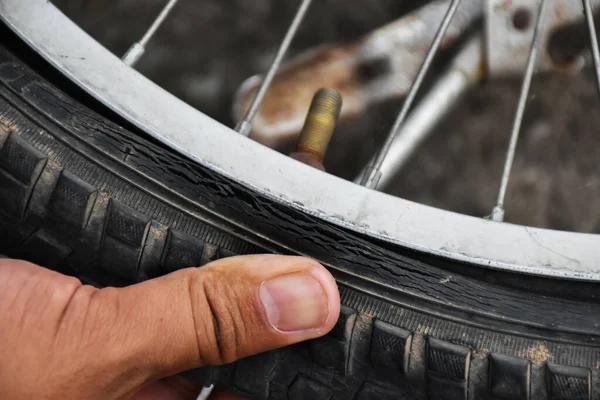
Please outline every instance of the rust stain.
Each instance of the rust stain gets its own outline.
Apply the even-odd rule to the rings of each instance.
[[[552,356],[546,347],[542,344],[538,344],[537,346],[534,346],[527,349],[526,354],[527,358],[532,359],[530,360],[536,364],[543,364],[548,360],[552,358]]]
[[[488,64],[487,57],[482,57],[477,67],[477,70],[475,74],[476,80],[480,80],[485,78],[488,74]]]
[[[166,239],[168,234],[167,230],[157,229],[155,232],[155,236],[159,239]]]
[[[478,349],[473,349],[472,352],[472,356],[476,358],[482,359],[487,358],[487,357],[490,353],[490,350],[487,348],[480,348]]]
[[[355,45],[343,47],[322,47],[298,59],[294,62],[283,67],[274,80],[261,106],[256,123],[257,128],[262,125],[296,134],[301,127],[285,127],[284,124],[289,121],[303,121],[315,92],[324,87],[330,88],[340,92],[344,100],[344,106],[342,112],[342,118],[357,114],[360,110],[358,103],[358,83],[356,79],[355,68],[351,58]],[[259,86],[260,82],[258,81],[244,92],[235,113],[238,120],[242,118]]]
[[[554,11],[554,16],[555,20],[559,23],[563,22],[567,19],[567,15],[562,4],[557,4],[559,5],[556,5],[553,11]]]
[[[0,128],[2,129],[3,133],[11,133],[16,131],[16,124],[4,115],[0,113]]]
[[[430,333],[431,329],[431,328],[427,326],[423,326],[419,325],[415,331],[416,333],[424,335],[428,335]]]

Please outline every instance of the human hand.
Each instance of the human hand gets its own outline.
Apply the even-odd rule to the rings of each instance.
[[[195,399],[197,388],[174,374],[205,365],[227,364],[241,358],[321,336],[333,327],[340,312],[339,295],[334,278],[317,262],[305,258],[276,256],[246,256],[221,260],[199,269],[188,269],[122,289],[111,288],[99,289],[83,285],[78,280],[23,261],[0,259],[0,399],[24,399]]]

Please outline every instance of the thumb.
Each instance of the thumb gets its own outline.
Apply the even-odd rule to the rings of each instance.
[[[248,256],[225,259],[199,269],[186,269],[167,276],[121,289],[110,288],[91,291],[84,307],[70,307],[62,320],[65,333],[69,332],[68,326],[77,329],[76,336],[89,343],[78,343],[85,349],[98,349],[92,358],[103,371],[112,369],[132,382],[147,382],[199,366],[230,363],[238,359],[323,335],[332,329],[338,317],[340,306],[339,294],[334,279],[328,271],[315,261],[298,257],[268,256]],[[77,316],[77,309],[84,309],[85,317]],[[72,332],[63,336],[67,340],[73,340]]]

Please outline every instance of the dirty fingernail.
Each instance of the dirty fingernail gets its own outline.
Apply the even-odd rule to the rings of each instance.
[[[274,278],[263,283],[260,289],[260,295],[268,320],[276,329],[289,332],[307,330],[320,328],[327,320],[329,312],[328,299],[319,282],[307,274],[295,273]]]

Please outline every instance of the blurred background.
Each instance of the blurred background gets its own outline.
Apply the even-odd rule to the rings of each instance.
[[[573,231],[600,233],[600,102],[591,70],[573,74],[535,75],[505,205],[507,221],[526,225]],[[232,111],[233,96],[244,80],[267,69],[288,26],[298,7],[299,0],[181,0],[149,45],[137,69],[156,83],[196,108],[228,126],[234,126]],[[412,158],[387,191],[391,194],[436,207],[481,217],[489,215],[495,204],[521,82],[520,77],[488,81],[470,91],[436,129],[434,133]],[[325,43],[347,43],[380,26],[398,18],[415,7],[415,0],[322,0],[314,3],[290,51],[290,56]],[[167,1],[163,0],[54,0],[55,4],[97,40],[117,55],[123,55],[132,43],[140,38]],[[337,129],[325,162],[328,172],[347,179],[353,179],[379,147],[387,134],[401,106],[401,101],[391,101],[368,110],[358,119],[342,123]]]

